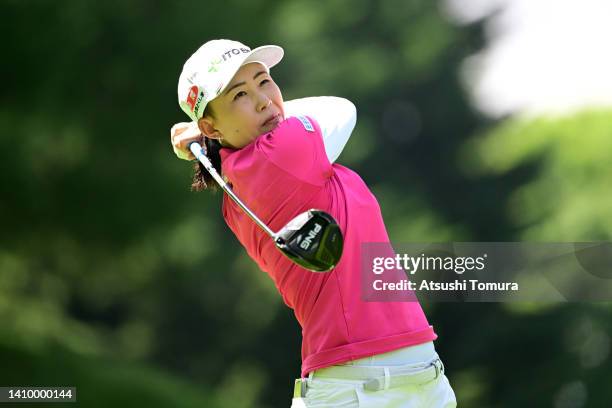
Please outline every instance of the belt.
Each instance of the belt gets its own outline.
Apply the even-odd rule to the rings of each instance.
[[[366,391],[377,391],[401,386],[409,384],[420,385],[434,380],[444,373],[444,365],[437,356],[435,359],[423,366],[417,366],[413,365],[405,366],[387,366],[383,367],[365,366],[333,366],[316,371],[311,374],[310,378],[300,378],[295,381],[294,394],[294,398],[304,397],[307,389],[309,380],[317,378],[330,378],[363,381],[361,385]]]

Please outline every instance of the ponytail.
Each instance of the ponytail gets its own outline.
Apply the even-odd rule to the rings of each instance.
[[[194,165],[194,172],[191,190],[197,192],[209,189],[207,190],[217,191],[218,186],[213,178],[201,162],[197,161]],[[204,141],[206,150],[206,155],[218,173],[221,174],[221,160],[220,153],[221,145],[218,140],[204,137]],[[212,109],[209,103],[205,109],[204,116],[208,115],[213,117]]]

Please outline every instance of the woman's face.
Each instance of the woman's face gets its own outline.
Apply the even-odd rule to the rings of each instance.
[[[204,134],[212,138],[219,138],[222,145],[237,149],[244,147],[250,143],[260,135],[276,128],[280,122],[284,120],[283,98],[280,90],[266,70],[264,66],[259,63],[249,63],[240,68],[222,94],[208,103],[212,109],[213,116],[206,116],[200,119],[198,123],[201,130]]]

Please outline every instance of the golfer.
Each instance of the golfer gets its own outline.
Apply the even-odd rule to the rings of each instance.
[[[179,105],[192,121],[174,125],[171,130],[171,141],[177,157],[188,160],[195,159],[188,148],[189,142],[198,141],[204,144],[208,158],[244,203],[273,230],[277,230],[298,214],[313,208],[325,211],[335,218],[344,236],[343,256],[337,266],[329,273],[313,273],[293,263],[276,249],[271,239],[225,194],[222,206],[223,218],[252,259],[270,276],[286,304],[293,309],[303,334],[301,376],[295,383],[292,407],[456,407],[456,400],[433,344],[436,337],[418,302],[365,302],[360,297],[360,245],[366,242],[389,242],[377,200],[356,172],[335,163],[356,124],[356,109],[349,100],[333,97],[316,97],[284,102],[279,88],[270,75],[270,69],[282,59],[283,48],[270,45],[252,49],[239,42],[228,40],[213,40],[204,44],[187,60],[179,77],[178,92]],[[197,163],[192,187],[196,190],[214,187],[211,176]]]

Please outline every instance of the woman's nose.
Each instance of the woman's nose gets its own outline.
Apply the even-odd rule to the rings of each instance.
[[[263,111],[264,110],[270,106],[272,102],[270,98],[266,95],[265,94],[261,94],[259,98],[258,105],[258,109],[259,111]]]

